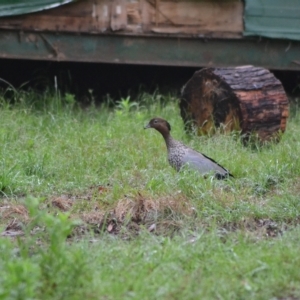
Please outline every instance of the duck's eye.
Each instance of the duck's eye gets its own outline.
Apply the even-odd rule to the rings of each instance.
[[[155,124],[158,123],[158,120],[155,119],[154,122]]]

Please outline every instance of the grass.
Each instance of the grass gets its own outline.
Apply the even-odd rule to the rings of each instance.
[[[287,129],[280,143],[261,147],[244,147],[236,135],[215,135],[211,137],[193,137],[185,134],[180,116],[176,96],[141,93],[137,99],[120,99],[115,106],[109,103],[79,107],[73,95],[47,92],[42,94],[7,89],[0,96],[0,193],[0,227],[2,234],[0,238],[1,257],[0,299],[237,299],[300,299],[299,253],[300,187],[299,132],[300,118],[297,102],[291,111]],[[143,126],[154,116],[162,116],[171,123],[173,136],[215,159],[235,174],[235,179],[226,181],[205,179],[192,172],[177,173],[168,165],[165,146],[161,136],[153,130],[143,130]]]

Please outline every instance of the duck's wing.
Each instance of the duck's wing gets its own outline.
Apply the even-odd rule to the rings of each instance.
[[[226,169],[215,161],[209,157],[192,149],[187,149],[182,159],[183,164],[185,165],[187,164],[194,169],[198,170],[199,172],[203,174],[211,172],[214,172],[219,175],[216,177],[221,177],[217,179],[219,179],[226,178],[224,177],[232,176],[227,169]]]

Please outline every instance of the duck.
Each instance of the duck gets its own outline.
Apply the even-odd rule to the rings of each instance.
[[[198,171],[202,175],[206,175],[212,173],[215,179],[225,179],[230,177],[234,177],[228,170],[219,164],[211,158],[187,146],[181,142],[173,138],[170,133],[171,131],[171,126],[168,121],[160,117],[156,117],[151,119],[144,129],[152,128],[156,130],[161,134],[164,139],[166,144],[169,164],[178,172],[185,166]]]

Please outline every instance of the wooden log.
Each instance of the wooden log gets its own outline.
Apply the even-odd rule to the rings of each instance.
[[[181,115],[184,121],[186,130],[191,130],[191,128],[196,128],[198,134],[212,134],[218,128],[225,132],[236,130],[242,134],[244,141],[248,141],[251,136],[256,135],[260,142],[266,142],[274,139],[279,141],[280,133],[284,132],[286,128],[286,124],[289,113],[288,106],[288,99],[281,83],[272,73],[263,68],[251,66],[240,66],[242,67],[222,68],[216,69],[208,68],[195,72],[193,76],[182,89],[180,105]]]

